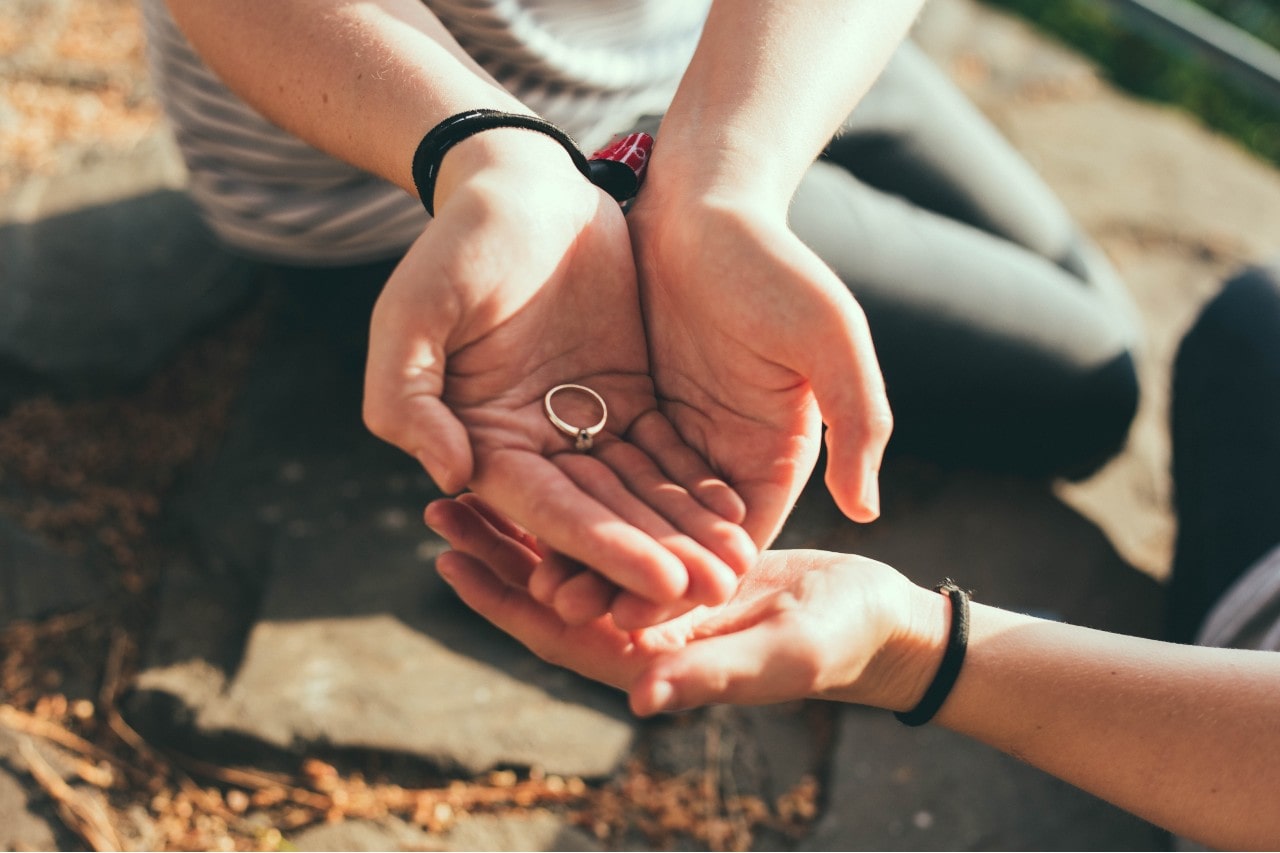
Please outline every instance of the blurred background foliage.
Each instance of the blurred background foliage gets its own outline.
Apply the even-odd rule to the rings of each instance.
[[[988,4],[1013,11],[1092,58],[1115,84],[1139,96],[1184,107],[1212,128],[1231,136],[1268,161],[1280,165],[1280,102],[1250,91],[1201,56],[1133,29],[1108,1],[1091,0],[985,0]],[[1196,0],[1197,4],[1280,50],[1280,0]]]

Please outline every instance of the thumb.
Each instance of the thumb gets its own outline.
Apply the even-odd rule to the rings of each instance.
[[[438,398],[430,397],[415,401],[409,408],[410,413],[406,420],[413,437],[405,447],[421,464],[438,487],[446,494],[455,494],[464,490],[473,477],[474,459],[467,430],[450,409]]]
[[[396,366],[405,364],[405,359],[386,357],[374,343],[371,347],[366,373],[363,419],[372,433],[415,457],[445,494],[454,494],[463,490],[473,477],[474,459],[467,430],[451,409],[441,399],[443,358],[417,359],[419,363],[425,361],[432,366],[412,372]]]
[[[455,494],[464,490],[473,477],[474,460],[469,437],[465,427],[448,407],[438,397],[422,396],[406,400],[399,408],[398,423],[386,435],[373,431],[416,458],[444,494]]]
[[[827,430],[826,440],[828,453],[826,484],[833,498],[844,513],[854,521],[869,522],[878,517],[880,509],[878,478],[884,452],[892,431],[893,419],[871,336],[864,313],[844,287],[840,286],[835,306],[820,319],[817,339],[823,346],[805,349],[808,362],[804,367]]]

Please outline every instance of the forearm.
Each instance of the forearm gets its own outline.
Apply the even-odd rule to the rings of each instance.
[[[173,16],[201,56],[229,87],[272,121],[324,151],[413,191],[410,169],[413,152],[424,133],[445,117],[467,108],[483,107],[527,111],[464,53],[440,23],[419,0],[382,0],[358,3],[348,0],[277,0],[267,3],[239,0],[210,3],[203,0],[167,0]]]
[[[953,692],[936,719],[938,723],[989,744],[1172,831],[1222,848],[1273,847],[1280,843],[1280,813],[1273,808],[1280,779],[1280,656],[1269,653],[1179,646],[1053,623],[974,605],[969,652]]]
[[[747,192],[784,209],[804,172],[879,74],[922,6],[922,0],[805,0],[717,0],[711,9],[701,41],[662,126],[650,179],[710,191]]]

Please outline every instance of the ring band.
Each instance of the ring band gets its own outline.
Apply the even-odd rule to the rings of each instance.
[[[600,433],[604,428],[608,415],[607,407],[602,397],[592,389],[576,384],[563,384],[554,387],[548,391],[544,397],[544,407],[548,418],[555,427],[575,439],[575,449],[581,452],[588,452],[593,445],[594,436]],[[599,404],[602,414],[596,423],[588,427],[580,427],[570,424],[558,416],[554,410],[552,403],[554,395],[562,391],[577,391],[589,395]]]

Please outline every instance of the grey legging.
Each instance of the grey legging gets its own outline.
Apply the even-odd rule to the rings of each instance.
[[[1124,288],[1099,251],[1085,240],[1055,197],[1014,150],[914,45],[906,44],[799,187],[791,211],[791,226],[845,281],[866,312],[896,418],[893,447],[944,460],[1037,474],[1084,475],[1122,445],[1138,401],[1132,350],[1137,337],[1136,317]]]
[[[1137,387],[1131,350],[1137,334],[1128,297],[1103,258],[1081,236],[1057,200],[1020,157],[917,48],[907,42],[799,188],[792,206],[791,226],[846,281],[867,314],[897,422],[891,446],[943,460],[1041,474],[1083,474],[1121,446],[1136,405]],[[370,301],[394,264],[388,262],[334,271],[279,270],[285,280],[299,282],[311,301],[323,280],[349,295],[363,281]],[[335,301],[335,317],[349,313]]]

